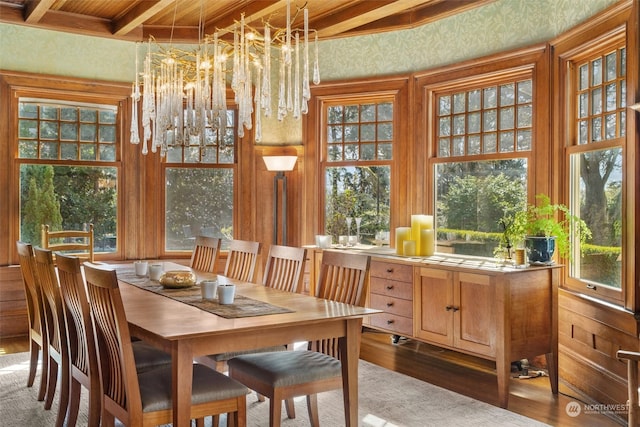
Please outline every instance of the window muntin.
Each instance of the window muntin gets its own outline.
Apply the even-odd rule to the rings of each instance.
[[[235,164],[235,152],[236,130],[235,122],[236,110],[227,110],[226,119],[226,125],[218,129],[213,129],[207,123],[205,134],[203,138],[199,136],[189,136],[187,144],[170,146],[167,151],[167,163],[192,163],[215,164]]]
[[[354,218],[360,218],[360,242],[371,243],[383,232],[389,232],[390,217],[391,177],[394,146],[396,135],[394,128],[394,101],[390,98],[368,99],[356,98],[343,102],[335,102],[325,105],[324,142],[324,171],[323,176],[325,188],[324,212],[324,233],[333,236],[333,243],[339,243],[341,236],[356,235],[358,229]],[[347,218],[351,218],[352,226],[348,227]]]
[[[623,151],[626,123],[626,49],[623,41],[612,42],[590,56],[575,62],[570,79],[575,82],[572,96],[576,103],[572,116],[575,132],[573,143],[568,149],[570,165],[569,178],[570,210],[586,222],[592,233],[592,237],[583,247],[575,240],[573,255],[569,270],[569,285],[583,291],[617,299],[621,298],[623,249],[622,244],[623,217],[622,208]]]
[[[53,230],[66,229],[86,229],[90,222],[94,225],[95,252],[117,252],[118,173],[117,106],[21,97],[18,101],[17,161],[19,165],[20,197],[20,239],[36,245],[41,245],[40,226],[48,223]]]
[[[503,229],[500,223],[500,219],[524,208],[527,202],[529,174],[529,157],[533,149],[533,124],[534,110],[533,81],[527,74],[483,84],[471,79],[462,89],[459,84],[453,89],[442,88],[435,93],[435,134],[434,200],[437,235],[437,252],[493,257],[495,248],[500,246]]]
[[[327,152],[327,161],[332,162],[368,160],[392,160],[393,126],[393,102],[368,102],[363,104],[340,105],[328,106],[327,111],[326,140]]]
[[[577,64],[577,69],[575,78],[577,85],[575,96],[577,106],[576,111],[576,126],[577,144],[579,145],[625,137],[626,113],[626,79],[625,75],[626,59],[626,49],[622,46],[611,51]]]
[[[189,251],[193,249],[196,235],[223,238],[222,248],[227,249],[229,240],[233,240],[234,197],[234,188],[236,157],[236,110],[227,110],[226,127],[216,130],[207,127],[206,134],[202,140],[198,137],[191,136],[187,145],[169,147],[166,160],[163,164],[165,180],[165,251]]]
[[[488,154],[530,151],[532,146],[533,106],[532,79],[503,82],[499,84],[450,93],[440,93],[437,98],[436,121],[437,125],[437,156],[441,158]]]
[[[89,104],[73,104],[60,101],[31,99],[20,99],[18,106],[18,157],[25,159],[86,161],[102,161],[111,162],[116,161],[117,146],[116,141],[116,129],[117,107],[112,106]]]

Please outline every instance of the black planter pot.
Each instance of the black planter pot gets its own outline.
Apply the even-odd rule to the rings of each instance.
[[[529,263],[533,265],[550,265],[554,263],[552,258],[555,250],[555,237],[545,237],[527,236],[525,239],[525,245],[527,252]]]

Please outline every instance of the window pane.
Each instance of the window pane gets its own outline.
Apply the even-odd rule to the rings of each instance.
[[[169,251],[189,250],[193,248],[194,240],[193,236],[204,234],[229,240],[233,239],[233,170],[229,168],[181,168],[167,167],[165,171],[166,204],[165,221],[165,249]]]
[[[348,231],[346,218],[361,218],[360,235],[360,242],[370,245],[379,231],[389,231],[390,193],[390,166],[379,166],[363,167],[349,166],[347,167],[330,167],[325,169],[325,181],[326,185],[325,202],[325,215],[324,234],[332,235],[335,243],[339,242],[339,236],[347,235]],[[357,231],[355,224],[351,226],[351,234],[355,235]]]
[[[523,208],[527,199],[527,159],[512,159],[510,160],[466,162],[440,164],[436,165],[436,219],[438,252],[446,252],[464,255],[472,255],[492,257],[502,235],[502,230],[498,220]]]
[[[97,252],[116,252],[117,206],[117,169],[113,167],[86,167],[21,164],[20,169],[20,239],[36,246],[40,245],[40,232],[42,224],[49,224],[53,230],[69,229],[74,230],[84,230],[90,222],[94,225],[94,247]]]
[[[571,211],[586,222],[592,233],[592,239],[586,243],[581,255],[578,244],[570,271],[572,276],[587,281],[616,288],[621,288],[622,272],[622,232],[623,228],[622,205],[622,148],[617,148],[605,149],[571,155],[571,190],[572,198]]]
[[[375,110],[375,105],[369,104],[367,105],[362,105],[361,108],[361,114],[360,121],[363,122],[368,122],[375,121],[376,117]]]

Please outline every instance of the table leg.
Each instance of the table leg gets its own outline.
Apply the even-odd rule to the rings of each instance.
[[[342,366],[343,393],[345,416],[345,427],[358,427],[358,372],[359,354],[362,323],[362,318],[357,319],[346,319],[346,336],[340,339],[340,346]]]
[[[186,426],[190,426],[190,410],[192,390],[193,366],[193,357],[190,344],[183,341],[177,341],[172,350],[172,372],[173,404],[173,425],[179,427]]]

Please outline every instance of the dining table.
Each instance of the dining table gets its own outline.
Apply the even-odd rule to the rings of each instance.
[[[112,264],[116,270],[125,311],[131,334],[172,355],[173,426],[190,426],[190,414],[193,362],[197,356],[255,349],[291,343],[338,337],[342,370],[345,426],[358,426],[358,364],[363,317],[381,312],[378,310],[346,304],[302,294],[286,292],[255,284],[231,279],[220,275],[193,270],[183,265],[166,261],[160,263],[164,271],[181,270],[190,271],[195,274],[197,284],[189,290],[181,290],[176,295],[187,295],[187,298],[173,298],[170,290],[164,293],[158,282],[135,275],[133,264]],[[198,283],[206,279],[217,279],[219,284],[232,283],[236,285],[236,299],[230,307],[220,306],[213,302],[202,300]]]

